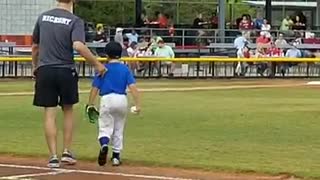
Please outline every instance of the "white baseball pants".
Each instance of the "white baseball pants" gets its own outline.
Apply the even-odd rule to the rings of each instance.
[[[113,147],[113,152],[118,153],[120,153],[123,148],[123,135],[126,122],[127,113],[128,105],[127,97],[125,95],[115,94],[107,94],[109,95],[102,96],[100,102],[100,108],[99,127],[99,131],[98,140],[102,137],[107,137],[111,140]]]

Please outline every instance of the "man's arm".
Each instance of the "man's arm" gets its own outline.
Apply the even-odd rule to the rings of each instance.
[[[94,66],[100,75],[103,75],[106,69],[105,68],[102,63],[100,63],[97,59],[91,52],[87,46],[85,46],[85,31],[84,22],[80,19],[78,19],[75,23],[72,30],[72,37],[73,47],[81,56],[85,58],[86,62],[87,61]]]
[[[39,52],[39,48],[38,44],[33,44],[32,47],[32,68],[35,70],[38,66],[38,60]]]
[[[33,43],[32,48],[32,60],[33,76],[34,74],[34,73],[38,66],[39,49],[40,37],[40,33],[39,18],[36,23],[33,31],[32,40]]]
[[[140,94],[136,85],[137,84],[131,84],[130,86],[129,84],[129,89],[133,97],[134,102],[137,110],[139,112],[141,109]]]

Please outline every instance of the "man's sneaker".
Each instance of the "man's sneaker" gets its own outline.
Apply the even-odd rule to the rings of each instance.
[[[72,154],[73,153],[68,152],[70,151],[67,151],[63,152],[61,160],[61,162],[67,165],[75,165],[77,161],[76,160]]]
[[[107,162],[108,148],[108,146],[104,146],[100,149],[98,157],[98,163],[100,166],[104,166]]]
[[[112,165],[115,166],[120,166],[121,165],[121,161],[118,159],[117,158],[113,158],[112,161]]]
[[[46,165],[50,168],[59,168],[60,167],[60,163],[58,158],[56,156],[52,156],[54,157],[50,157],[52,158],[50,159],[48,164]]]

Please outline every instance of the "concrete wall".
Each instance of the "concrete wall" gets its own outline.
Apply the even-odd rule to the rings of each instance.
[[[56,4],[56,0],[0,0],[0,35],[31,35],[34,25],[39,14],[54,7]]]

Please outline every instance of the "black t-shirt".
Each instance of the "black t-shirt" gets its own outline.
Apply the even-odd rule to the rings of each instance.
[[[203,23],[205,21],[201,20],[203,19],[198,18],[194,19],[193,26],[194,28],[198,28],[199,29],[203,28],[203,25],[199,25],[199,23]]]
[[[33,43],[39,45],[39,66],[70,67],[74,67],[75,65],[73,58],[73,42],[78,41],[85,43],[85,28],[84,23],[81,19],[70,12],[66,10],[57,8],[52,10],[45,12],[39,16],[34,29],[33,34]]]

